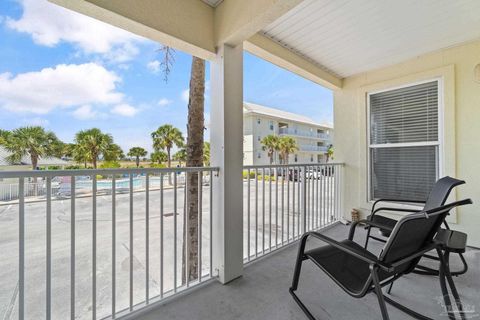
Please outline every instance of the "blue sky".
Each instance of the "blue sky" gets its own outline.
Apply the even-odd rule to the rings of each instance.
[[[53,5],[44,0],[1,0],[0,5],[0,107],[1,111],[0,128],[9,129],[27,125],[41,125],[53,131],[65,142],[71,142],[76,131],[96,127],[112,134],[116,142],[126,150],[134,145],[151,149],[150,133],[162,124],[171,123],[186,132],[188,90],[191,56],[175,50],[175,61],[167,83],[163,79],[160,63],[159,44]],[[333,97],[330,91],[298,76],[275,66],[245,52],[244,100],[306,115],[319,122],[333,123]],[[207,62],[207,82],[206,117],[209,118],[209,67]]]

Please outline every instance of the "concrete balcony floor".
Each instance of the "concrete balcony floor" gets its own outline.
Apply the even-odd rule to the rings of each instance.
[[[229,319],[262,320],[268,319],[283,320],[303,320],[307,319],[288,293],[298,246],[295,244],[247,266],[242,277],[226,285],[214,282],[163,305],[138,318],[142,320],[181,319]],[[361,299],[355,299],[345,293],[327,276],[310,262],[304,263],[298,293],[300,297],[318,319],[381,319],[376,296],[371,293]],[[434,319],[448,319],[439,300],[441,296],[440,285],[437,277],[410,274],[398,280],[393,287],[392,298]],[[469,249],[465,255],[470,268],[467,274],[453,278],[461,296],[463,304],[473,310],[472,317],[480,317],[480,250]],[[341,225],[336,225],[323,233],[339,240],[347,237],[348,227]],[[390,319],[411,319],[409,316],[388,305]],[[355,240],[364,242],[364,228],[358,228]],[[381,249],[381,243],[371,241],[372,251]],[[459,266],[456,256],[452,256],[451,263],[452,270]],[[317,241],[311,240],[308,245],[320,245]],[[428,265],[423,259],[423,264]]]

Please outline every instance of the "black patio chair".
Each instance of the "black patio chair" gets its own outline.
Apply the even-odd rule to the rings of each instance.
[[[420,211],[417,209],[412,209],[389,207],[376,207],[383,202],[391,202],[415,204],[423,204],[423,210],[427,210],[444,205],[453,189],[460,185],[465,184],[465,181],[446,176],[438,180],[434,185],[426,201],[420,201],[400,199],[379,199],[375,201],[372,207],[371,213],[366,219],[375,223],[366,225],[367,233],[365,244],[365,249],[367,249],[370,238],[384,243],[389,236],[397,222],[397,220],[386,217],[378,213],[387,211],[412,213]],[[444,228],[439,231],[438,239],[447,239],[451,242],[447,247],[449,251],[458,254],[463,265],[461,270],[452,271],[452,275],[458,276],[467,272],[468,266],[463,254],[466,248],[466,234],[458,231],[451,230],[447,222],[443,221]],[[416,273],[428,275],[438,275],[440,271],[420,265],[417,265]],[[385,238],[378,237],[371,234],[372,228],[378,228],[380,235]],[[426,253],[423,258],[439,261],[438,257]]]
[[[383,295],[382,288],[406,274],[412,272],[423,255],[432,250],[437,250],[440,260],[440,284],[450,318],[455,319],[452,309],[445,280],[447,280],[459,311],[462,318],[464,317],[460,299],[444,259],[442,251],[438,242],[434,241],[434,237],[449,211],[455,207],[472,203],[470,199],[466,199],[436,208],[410,214],[401,218],[396,224],[381,253],[378,257],[353,241],[357,223],[352,224],[348,239],[339,242],[317,232],[308,232],[302,236],[296,262],[292,284],[289,290],[294,299],[309,319],[314,320],[316,319],[298,297],[295,292],[298,286],[302,263],[306,260],[310,260],[326,273],[329,277],[347,293],[353,297],[358,298],[364,297],[367,293],[374,292],[377,296],[383,320],[389,319],[386,302],[417,319],[430,319]],[[327,245],[305,251],[306,242],[311,236],[327,243]],[[362,219],[361,223],[375,225],[375,222]]]

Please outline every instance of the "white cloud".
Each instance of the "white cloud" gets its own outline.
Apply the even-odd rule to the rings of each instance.
[[[110,111],[113,113],[121,116],[128,117],[132,117],[137,114],[139,110],[127,104],[119,104],[121,105],[117,105]]]
[[[116,90],[116,86],[121,80],[116,74],[95,63],[88,63],[79,65],[59,65],[55,67],[42,69],[41,71],[24,73],[14,76],[9,73],[0,74],[0,106],[8,110],[18,112],[28,112],[38,114],[46,114],[57,108],[75,107],[90,104],[98,104],[111,105],[123,102],[124,95]]]
[[[26,118],[22,120],[23,123],[30,126],[40,126],[45,127],[49,126],[50,123],[49,120],[43,118],[37,117],[33,117],[35,118]]]
[[[66,9],[45,0],[18,0],[23,8],[23,13],[19,20],[15,20],[11,18],[7,18],[6,25],[13,30],[30,34],[36,44],[52,47],[62,42],[68,42],[75,45],[84,52],[88,54],[102,54],[108,59],[117,62],[124,62],[132,59],[139,52],[134,43],[144,40],[140,37],[92,18],[83,15]]]
[[[166,106],[172,103],[173,101],[166,98],[163,98],[159,100],[158,105],[162,106]]]
[[[152,73],[157,74],[160,72],[160,65],[161,65],[159,61],[157,60],[156,60],[149,62],[147,65],[147,67]]]
[[[75,118],[82,120],[86,120],[93,119],[99,114],[95,111],[94,111],[91,105],[83,105],[75,110],[72,114],[73,114]]]
[[[183,91],[181,95],[182,100],[188,103],[189,99],[189,89],[187,89]]]

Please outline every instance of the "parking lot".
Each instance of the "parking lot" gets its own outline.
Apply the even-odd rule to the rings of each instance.
[[[146,201],[145,192],[134,192],[133,197],[133,247],[130,249],[129,234],[130,226],[129,193],[116,194],[116,239],[115,246],[116,310],[127,308],[129,303],[130,250],[133,250],[133,288],[134,304],[145,301],[146,276]],[[251,193],[250,228],[244,218],[244,257],[250,242],[250,253],[255,255],[255,247],[259,253],[267,249],[271,241],[284,239],[298,228],[298,206],[293,207],[291,200],[293,190],[284,186],[283,206],[281,200],[281,188],[276,194],[276,184],[272,182],[271,197],[268,181],[265,186],[265,209],[263,205],[263,184],[258,182],[258,193],[255,192],[255,183],[251,179]],[[149,273],[148,278],[150,297],[158,296],[162,285],[165,293],[173,288],[174,260],[174,189],[165,189],[163,220],[160,215],[160,190],[151,190],[149,200]],[[28,319],[45,318],[46,265],[46,201],[26,203],[25,212],[25,311]],[[52,319],[66,319],[70,313],[71,223],[70,198],[52,200]],[[7,319],[16,317],[18,306],[18,265],[19,235],[18,204],[0,205],[0,248],[2,255],[0,262],[0,318]],[[75,306],[78,319],[91,318],[92,299],[92,197],[77,197],[75,208]],[[97,231],[96,236],[97,318],[111,315],[112,288],[112,195],[103,193],[97,197]],[[202,240],[202,267],[204,276],[210,272],[210,223],[209,192],[210,188],[207,184],[203,189]],[[177,196],[177,280],[180,285],[181,275],[183,232],[183,188],[178,188]],[[160,231],[161,219],[163,223],[163,284],[160,274]],[[244,198],[245,218],[247,207],[247,196],[245,191]],[[278,211],[274,194],[278,195]],[[250,241],[245,238],[250,230]],[[255,209],[256,198],[260,206]],[[249,189],[244,181],[244,190]]]

